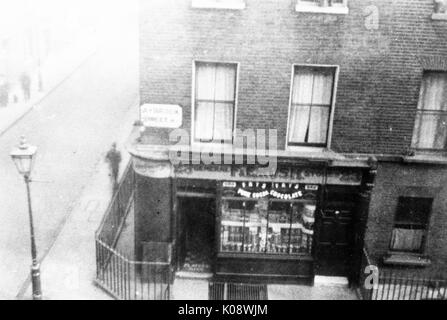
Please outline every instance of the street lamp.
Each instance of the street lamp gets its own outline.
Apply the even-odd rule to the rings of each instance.
[[[22,136],[18,147],[13,150],[10,155],[17,168],[18,172],[23,176],[25,181],[27,190],[28,206],[30,228],[31,248],[32,259],[31,274],[32,280],[33,300],[41,300],[42,298],[40,278],[40,267],[37,261],[37,253],[35,241],[33,220],[32,211],[30,191],[30,175],[32,170],[34,155],[36,154],[37,148],[26,143],[24,136]]]

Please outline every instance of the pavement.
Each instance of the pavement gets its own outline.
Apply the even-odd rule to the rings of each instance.
[[[31,92],[31,99],[27,101],[20,101],[16,103],[12,103],[6,107],[0,107],[0,136],[5,132],[25,115],[34,107],[44,100],[46,96],[56,89],[75,72],[94,53],[97,47],[97,38],[100,35],[94,34],[82,41],[77,41],[57,52],[50,55],[46,60],[41,69],[44,86],[42,93],[37,90],[37,86],[33,85]],[[33,81],[34,85],[38,81]]]
[[[73,73],[9,128],[0,135],[0,234],[0,299],[26,298],[29,286],[30,254],[29,226],[25,186],[9,156],[11,149],[18,143],[20,136],[24,134],[29,142],[38,147],[32,178],[31,191],[38,256],[42,264],[42,282],[45,298],[54,299],[60,297],[85,298],[89,296],[80,293],[85,286],[91,286],[91,278],[86,275],[90,270],[79,254],[86,248],[81,245],[94,245],[93,231],[97,226],[97,220],[104,212],[102,207],[110,191],[106,185],[108,177],[103,181],[95,182],[95,178],[104,174],[105,166],[103,158],[111,143],[122,136],[120,129],[123,125],[131,131],[130,121],[124,125],[128,115],[138,102],[138,55],[137,20],[135,16],[130,19],[119,19],[120,23],[110,26],[108,39],[104,39],[96,52],[92,55]],[[47,277],[50,273],[55,283],[63,284],[67,281],[76,283],[79,277],[79,294],[65,295],[50,287]],[[86,222],[72,225],[79,235],[67,233],[67,223],[85,218],[81,213],[89,216],[91,226]],[[78,272],[70,267],[67,263],[76,261],[80,266]],[[58,265],[45,260],[54,256],[61,261]],[[88,261],[93,250],[84,252]],[[66,291],[70,286],[60,285],[61,290]],[[129,8],[129,2],[125,2],[124,8]],[[53,269],[60,269],[64,276]],[[89,189],[95,183],[97,189]],[[88,200],[86,195],[92,194]],[[93,292],[91,297],[97,297]],[[67,240],[64,236],[72,238]]]
[[[44,300],[112,300],[111,296],[94,284],[96,265],[94,234],[110,202],[111,190],[108,165],[103,161],[99,161],[96,165],[88,184],[84,188],[71,213],[53,246],[41,264],[41,282]],[[125,151],[125,144],[130,134],[133,124],[138,117],[139,108],[136,104],[127,112],[116,134],[117,147],[122,153],[123,159],[120,166],[120,174],[122,174],[130,159],[129,153]],[[17,298],[24,299],[30,299],[32,295],[30,284],[27,280],[25,291]]]
[[[312,286],[302,285],[278,285],[268,284],[267,287],[269,300],[358,300],[357,296],[354,290],[349,289],[347,286],[329,285],[316,285]],[[172,288],[171,298],[174,300],[208,300],[208,280],[176,278]]]

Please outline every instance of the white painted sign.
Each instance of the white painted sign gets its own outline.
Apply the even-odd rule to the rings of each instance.
[[[141,120],[144,126],[148,127],[163,128],[179,128],[182,124],[182,108],[178,105],[154,104],[143,104],[140,109]]]

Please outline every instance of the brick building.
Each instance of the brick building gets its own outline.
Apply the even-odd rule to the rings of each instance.
[[[174,0],[140,1],[140,70],[141,128],[129,147],[137,177],[137,191],[135,201],[135,237],[137,259],[151,260],[155,252],[165,251],[178,271],[207,272],[216,277],[262,279],[273,281],[313,280],[315,275],[352,277],[357,272],[364,245],[378,266],[430,273],[445,269],[447,261],[447,182],[446,159],[447,133],[447,16],[443,2],[430,0],[324,0]],[[219,149],[223,145],[233,145],[244,133],[257,132],[268,131],[268,144],[277,143],[277,167],[266,175],[263,164],[250,162],[250,156],[257,153],[246,143],[241,148]],[[231,159],[230,163],[207,163],[199,156],[217,150]],[[182,162],[173,163],[172,152],[179,144],[183,146]],[[173,136],[174,127],[189,135],[178,143],[179,131]],[[243,163],[235,163],[239,155]]]

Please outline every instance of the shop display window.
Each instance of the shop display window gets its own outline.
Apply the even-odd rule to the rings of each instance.
[[[221,210],[221,252],[234,252],[280,254],[284,255],[295,254],[310,254],[312,245],[314,217],[316,206],[315,202],[306,200],[277,200],[266,198],[252,200],[238,199],[233,198],[229,199],[222,199]]]

